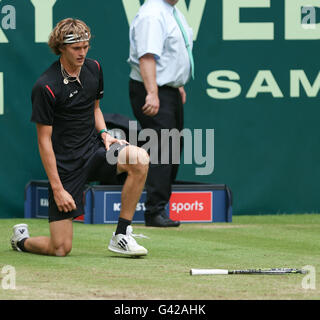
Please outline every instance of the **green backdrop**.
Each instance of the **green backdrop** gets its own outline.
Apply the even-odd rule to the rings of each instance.
[[[186,15],[195,32],[194,53],[196,65],[196,78],[187,85],[188,100],[185,106],[185,127],[193,129],[215,129],[213,174],[205,176],[195,176],[195,165],[181,165],[178,179],[215,183],[225,183],[232,189],[234,197],[234,214],[318,212],[320,208],[318,185],[320,171],[319,92],[320,88],[319,57],[319,47],[320,32],[318,8],[305,10],[304,6],[319,4],[314,0],[180,0],[179,6]],[[50,51],[46,43],[50,30],[60,20],[67,17],[82,18],[91,28],[94,36],[89,56],[99,61],[104,69],[105,81],[105,96],[102,102],[102,112],[121,113],[133,118],[128,97],[128,38],[129,24],[140,4],[139,0],[76,0],[0,0],[0,217],[23,217],[24,189],[28,181],[46,178],[38,152],[35,126],[30,122],[31,106],[30,95],[33,84],[40,75],[56,58]]]

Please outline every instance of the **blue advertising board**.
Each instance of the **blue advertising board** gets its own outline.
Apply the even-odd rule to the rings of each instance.
[[[183,223],[201,223],[224,222],[232,222],[232,197],[230,189],[225,185],[187,184],[173,184],[172,191],[172,195],[166,208],[167,214],[171,219],[180,221]],[[121,209],[121,199],[122,185],[93,185],[87,187],[84,192],[84,215],[76,220],[82,221],[86,224],[117,224]],[[48,218],[48,181],[32,181],[26,185],[25,194],[25,218]],[[136,207],[136,211],[133,218],[133,223],[144,223],[146,192],[143,191]]]

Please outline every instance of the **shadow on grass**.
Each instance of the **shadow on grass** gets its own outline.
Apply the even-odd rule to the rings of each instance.
[[[113,256],[109,256],[109,258],[115,258],[119,259],[117,258],[130,259],[144,259],[145,256],[132,256],[116,255],[111,255]]]

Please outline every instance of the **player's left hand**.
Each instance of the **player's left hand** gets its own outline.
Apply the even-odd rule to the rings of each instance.
[[[103,133],[102,136],[102,138],[106,147],[106,150],[109,150],[110,146],[115,143],[117,143],[121,145],[130,144],[125,140],[117,139],[113,137],[109,134],[107,133]]]

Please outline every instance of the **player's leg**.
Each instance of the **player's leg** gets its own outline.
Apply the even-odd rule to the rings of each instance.
[[[65,256],[71,251],[72,247],[72,240],[73,234],[72,219],[65,219],[67,220],[55,221],[50,223],[50,237],[43,236],[35,237],[29,237],[28,226],[24,224],[14,226],[14,234],[12,238],[12,246],[14,250],[27,252],[36,254],[58,256]]]
[[[128,146],[121,150],[119,154],[117,166],[117,172],[120,173],[127,172],[127,177],[122,189],[120,218],[132,220],[134,214],[136,209],[136,206],[141,196],[145,183],[148,171],[149,161],[149,156],[145,150],[141,148],[134,146]]]
[[[139,256],[147,254],[148,250],[138,244],[133,237],[131,223],[139,200],[144,187],[147,175],[149,163],[149,157],[146,151],[140,148],[133,146],[127,146],[121,150],[119,154],[117,166],[117,172],[120,173],[127,172],[127,177],[123,186],[121,200],[121,208],[120,215],[116,231],[113,236],[108,247],[110,251],[122,254]]]
[[[26,251],[38,254],[50,255],[63,257],[70,253],[72,248],[73,228],[72,223],[72,219],[67,219],[65,220],[50,222],[50,237],[38,237],[30,238],[25,241],[25,247]]]
[[[104,146],[98,149],[88,165],[88,181],[98,181],[102,184],[106,184],[110,185],[117,184],[123,184],[121,200],[121,209],[118,224],[115,232],[108,246],[109,250],[119,253],[129,255],[146,255],[148,250],[138,245],[132,236],[132,231],[131,222],[133,217],[145,183],[149,165],[149,157],[146,151],[135,146],[127,145],[122,145],[114,143],[107,152]],[[125,182],[121,179],[126,176]]]
[[[13,250],[24,251],[37,254],[57,256],[65,256],[69,254],[72,248],[73,228],[72,219],[82,214],[83,214],[83,191],[85,182],[87,178],[87,170],[81,169],[66,175],[59,175],[64,188],[72,197],[76,204],[76,210],[68,212],[59,211],[52,190],[49,184],[49,220],[50,236],[30,237],[29,234],[27,225],[18,225],[14,226],[14,234],[11,242]]]

